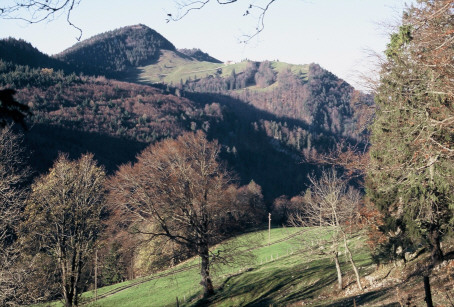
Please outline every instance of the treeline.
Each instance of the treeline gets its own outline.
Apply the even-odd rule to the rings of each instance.
[[[0,60],[0,87],[20,89],[27,87],[42,87],[40,88],[50,87],[59,84],[68,86],[74,84],[86,82],[87,78],[74,73],[66,74],[61,70],[55,70],[52,68],[34,68],[28,65],[17,65],[7,61]]]
[[[52,68],[56,70],[64,70],[66,73],[71,72],[70,68],[62,62],[47,55],[41,52],[29,43],[21,39],[17,39],[9,37],[11,38],[0,39],[0,60],[7,62],[11,62],[18,65],[22,65],[29,66],[33,68],[41,68],[45,67]]]
[[[179,52],[185,55],[198,61],[204,61],[216,63],[221,63],[223,62],[219,60],[212,57],[208,54],[204,52],[197,48],[189,49],[184,48],[182,49],[178,49],[178,53]]]

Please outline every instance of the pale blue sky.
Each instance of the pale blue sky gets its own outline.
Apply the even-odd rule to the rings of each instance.
[[[223,61],[231,60],[238,61],[247,58],[253,60],[278,60],[295,64],[317,63],[358,87],[358,71],[368,71],[370,67],[367,49],[381,53],[387,47],[389,29],[381,24],[397,24],[404,6],[409,0],[277,0],[270,8],[265,20],[266,26],[263,32],[247,44],[238,43],[241,34],[254,32],[255,21],[254,14],[247,17],[242,16],[249,3],[259,4],[265,0],[241,0],[234,4],[219,6],[214,0],[202,10],[192,12],[183,19],[177,22],[165,23],[166,13],[175,13],[175,0],[81,0],[80,5],[73,11],[72,22],[84,30],[82,39],[124,26],[141,23],[153,28],[167,38],[178,48],[198,48]],[[11,36],[24,39],[43,52],[49,54],[54,54],[60,52],[76,43],[77,31],[65,22],[65,15],[55,20],[31,25],[15,20],[0,20],[0,38]]]

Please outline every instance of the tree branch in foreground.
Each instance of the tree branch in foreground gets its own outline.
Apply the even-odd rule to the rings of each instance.
[[[246,34],[241,36],[240,41],[242,43],[246,43],[263,31],[265,27],[265,18],[270,6],[277,0],[267,0],[264,5],[249,4],[243,15],[244,16],[249,16],[255,11],[259,12],[257,19],[257,24],[255,30],[252,34]],[[166,21],[168,22],[173,21],[178,21],[182,19],[192,11],[196,10],[200,10],[204,8],[208,3],[213,2],[213,0],[204,0],[202,1],[184,1],[176,2],[177,9],[177,13],[175,14],[168,13]],[[237,0],[216,0],[217,3],[221,5],[228,5],[239,1]]]
[[[79,31],[79,35],[75,38],[79,41],[82,36],[82,29],[81,29],[71,22],[71,14],[74,8],[79,5],[81,0],[15,0],[7,4],[0,5],[0,18],[5,19],[23,20],[31,24],[39,23],[46,20],[52,20],[60,15],[66,15],[66,19],[69,25],[73,27]]]

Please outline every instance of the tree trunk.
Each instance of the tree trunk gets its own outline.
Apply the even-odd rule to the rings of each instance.
[[[202,276],[201,284],[204,288],[204,297],[206,297],[210,296],[214,294],[214,290],[210,275],[210,274],[209,251],[208,246],[206,243],[205,245],[201,246],[199,255],[201,258],[201,278]]]
[[[334,259],[336,267],[338,283],[338,286],[339,290],[342,290],[342,275],[340,266],[339,262],[338,253],[337,249],[333,252],[334,256]]]
[[[347,241],[345,234],[344,235],[344,243],[345,249],[348,255],[349,260],[352,266],[355,273],[358,286],[361,291],[362,289],[362,285],[360,280],[360,276],[357,268],[354,262],[350,249],[348,248]]]
[[[72,291],[67,291],[64,296],[65,300],[65,307],[72,307],[73,305],[73,296]]]
[[[430,228],[429,238],[431,247],[431,256],[433,264],[443,261],[444,257],[443,253],[441,249],[440,234],[437,227],[435,225]]]
[[[72,307],[73,305],[73,294],[70,285],[68,285],[68,281],[69,277],[68,276],[68,272],[66,266],[66,264],[62,258],[63,258],[60,253],[59,256],[59,263],[62,276],[61,278],[62,280],[61,286],[62,288],[63,297],[65,301],[65,307]]]
[[[424,300],[426,303],[427,307],[433,307],[433,305],[431,293],[430,283],[429,276],[425,274],[424,279],[425,299]]]

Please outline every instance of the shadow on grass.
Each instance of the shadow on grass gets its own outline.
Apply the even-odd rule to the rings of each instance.
[[[392,288],[388,287],[386,288],[361,294],[354,297],[350,297],[341,299],[335,302],[328,304],[322,304],[326,307],[359,306],[370,306],[370,304],[375,303],[375,304],[389,297],[389,294],[392,290]],[[398,303],[389,303],[391,304],[380,305],[384,307],[402,306]]]
[[[335,267],[327,259],[312,262],[308,268],[308,263],[298,264],[293,267],[291,272],[287,269],[282,269],[270,267],[264,267],[251,270],[246,274],[241,274],[227,278],[222,285],[213,296],[207,299],[201,299],[195,302],[192,306],[207,306],[218,303],[226,303],[233,306],[252,306],[285,305],[306,299],[313,299],[318,295],[320,295],[322,290],[336,281]]]

